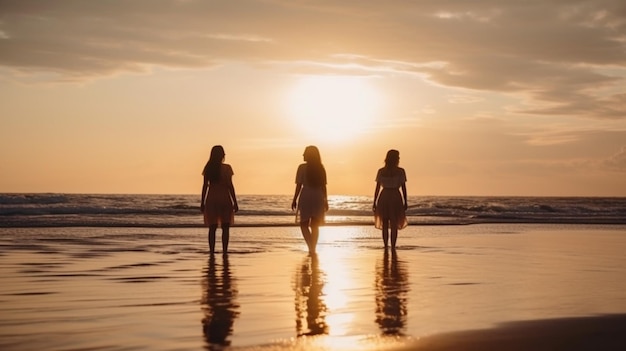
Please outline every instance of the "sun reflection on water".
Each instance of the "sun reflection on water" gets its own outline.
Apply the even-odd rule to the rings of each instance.
[[[293,349],[312,350],[377,350],[392,349],[406,344],[410,338],[406,334],[407,303],[409,290],[407,269],[404,262],[398,258],[396,252],[382,251],[368,258],[355,256],[354,252],[341,245],[337,246],[329,242],[320,247],[317,254],[306,254],[296,266],[294,277],[296,336],[293,340]],[[368,316],[378,325],[379,334],[363,334],[363,318]],[[374,289],[374,295],[368,299],[362,294],[363,289]],[[371,280],[370,268],[375,270],[375,279]],[[362,281],[364,277],[368,277],[368,281]]]

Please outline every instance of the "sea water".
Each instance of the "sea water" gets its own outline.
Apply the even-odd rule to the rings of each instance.
[[[92,227],[202,227],[202,218],[199,208],[199,195],[144,195],[122,194],[0,194],[0,227],[68,227],[73,226]],[[410,223],[423,225],[434,224],[520,223],[626,224],[626,198],[622,197],[467,197],[409,196],[407,215]],[[239,195],[239,207],[234,226],[273,226],[294,225],[295,217],[291,209],[291,195]],[[334,195],[329,197],[329,210],[326,217],[327,225],[369,225],[373,223],[372,196],[354,196]]]

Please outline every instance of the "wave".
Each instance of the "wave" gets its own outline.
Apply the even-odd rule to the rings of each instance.
[[[0,227],[93,226],[202,227],[197,195],[73,194],[0,194]],[[484,223],[575,223],[626,224],[626,198],[607,197],[464,197],[410,196],[407,214],[410,224],[461,224]],[[291,195],[239,195],[240,210],[236,216],[236,225],[263,226],[294,224],[294,213],[290,210]],[[329,196],[330,209],[327,215],[327,224],[332,225],[372,224],[372,196]]]

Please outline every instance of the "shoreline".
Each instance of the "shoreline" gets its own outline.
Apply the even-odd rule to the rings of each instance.
[[[529,340],[558,346],[581,335],[604,346],[622,343],[626,330],[626,280],[626,226],[568,225],[485,224],[465,226],[411,226],[401,231],[396,250],[383,250],[379,230],[369,226],[330,226],[322,230],[315,260],[309,255],[297,226],[242,228],[232,232],[228,254],[207,255],[206,232],[193,228],[93,228],[77,227],[0,229],[0,276],[0,350],[53,349],[109,349],[196,350],[200,349],[245,350],[469,350],[470,341],[477,349],[514,349],[517,344],[544,351]],[[602,329],[619,331],[597,335]],[[613,350],[597,347],[588,350]]]
[[[503,220],[493,221],[472,221],[462,222],[455,219],[448,222],[440,221],[409,223],[408,227],[470,226],[487,225],[545,225],[549,226],[553,225],[592,226],[626,226],[626,221],[589,221],[585,220],[575,221],[560,221],[548,220],[544,221],[530,220],[507,221]],[[201,229],[207,227],[201,224],[146,224],[148,223],[134,224],[96,223],[91,222],[71,223],[64,223],[52,224],[48,222],[39,224],[30,222],[32,223],[28,225],[18,224],[13,225],[6,222],[0,223],[0,229],[9,229],[14,228],[18,229],[39,228],[141,228],[153,229],[155,228],[172,229]],[[233,223],[230,228],[299,228],[299,224],[295,223]],[[332,222],[323,224],[320,228],[329,227],[373,227],[375,223],[371,222]]]

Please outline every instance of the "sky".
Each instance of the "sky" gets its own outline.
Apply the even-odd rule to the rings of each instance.
[[[0,0],[0,192],[200,194],[202,182],[201,172],[213,145],[222,145],[235,174],[233,181],[238,194],[293,194],[296,169],[306,145],[317,145],[328,173],[328,194],[373,195],[375,175],[389,149],[399,149],[409,195],[548,196],[626,196],[626,3],[622,0],[538,0],[516,1],[484,0],[398,1],[359,0],[240,0],[236,1],[152,0],[67,1]]]

